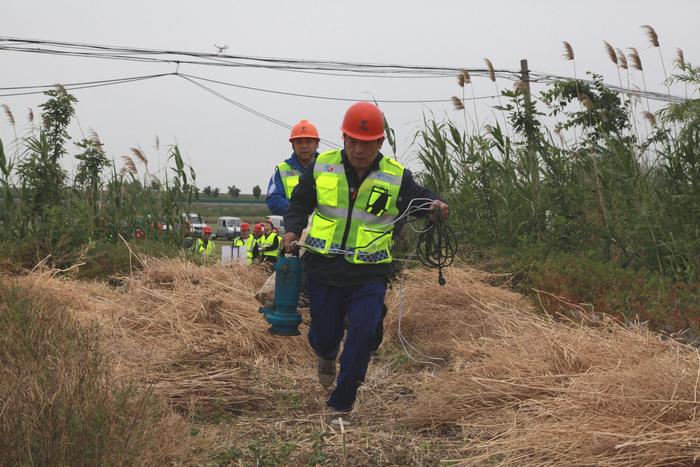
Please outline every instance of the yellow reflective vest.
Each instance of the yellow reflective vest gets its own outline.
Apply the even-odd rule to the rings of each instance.
[[[253,249],[256,244],[255,238],[251,234],[244,240],[243,238],[239,237],[234,238],[233,242],[233,246],[236,247],[245,246],[247,250],[246,254],[247,256],[247,263],[252,265],[253,259]]]
[[[356,264],[371,264],[390,263],[392,259],[393,237],[394,222],[399,214],[397,202],[404,171],[404,167],[394,160],[386,157],[380,159],[378,169],[369,173],[358,188],[353,200],[351,197],[340,150],[331,150],[318,156],[314,166],[314,175],[317,197],[317,207],[313,216],[311,230],[305,243],[311,252],[323,255],[342,254],[347,261]]]
[[[209,238],[205,247],[204,242],[201,238],[197,238],[193,246],[193,251],[198,254],[207,256],[211,256],[214,251],[214,241]]]
[[[281,239],[276,232],[272,231],[268,236],[264,235],[260,237],[259,244],[262,248],[268,247],[273,245],[275,238],[278,238],[278,247]],[[278,257],[279,253],[279,248],[273,248],[273,249],[262,251],[263,256],[274,257]]]
[[[285,197],[290,200],[294,188],[298,185],[300,176],[302,175],[302,172],[296,169],[286,162],[280,162],[277,166],[284,188],[285,192]]]

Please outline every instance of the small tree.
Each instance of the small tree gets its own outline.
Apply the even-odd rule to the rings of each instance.
[[[212,190],[211,186],[205,186],[202,191],[205,196],[211,196],[212,194]]]
[[[214,198],[218,198],[220,191],[218,187],[212,190],[211,194]]]
[[[42,215],[45,208],[56,205],[62,198],[63,190],[65,186],[66,173],[60,164],[60,159],[66,152],[64,145],[69,138],[67,131],[71,119],[75,112],[74,103],[78,101],[61,86],[43,93],[50,98],[40,106],[42,110],[43,127],[38,136],[30,136],[25,139],[25,151],[22,159],[17,165],[17,171],[22,189],[22,198],[28,203],[34,222],[42,223],[36,217]]]
[[[230,186],[229,185],[227,192],[232,198],[238,198],[240,194],[241,190],[234,185]]]
[[[255,185],[253,188],[253,195],[255,199],[259,199],[261,195],[261,188],[259,185]]]
[[[84,151],[74,157],[81,162],[79,162],[75,179],[76,188],[82,189],[85,193],[88,204],[93,214],[93,219],[95,218],[97,203],[100,191],[102,187],[102,172],[104,168],[108,167],[112,164],[105,154],[98,136],[96,132],[92,131],[89,138],[85,138],[75,144]]]

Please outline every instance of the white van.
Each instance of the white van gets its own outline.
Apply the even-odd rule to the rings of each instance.
[[[237,217],[224,216],[218,218],[217,225],[214,234],[216,238],[227,240],[232,238],[240,233],[241,219]]]
[[[268,221],[272,222],[273,226],[277,229],[280,235],[284,235],[285,231],[284,226],[283,216],[275,215],[271,215],[267,217]]]
[[[201,216],[197,213],[183,213],[182,217],[185,222],[186,227],[188,232],[196,237],[202,237],[202,230],[207,224],[202,220]]]

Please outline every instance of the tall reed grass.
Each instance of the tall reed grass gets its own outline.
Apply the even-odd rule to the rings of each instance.
[[[678,280],[695,281],[700,272],[700,99],[691,99],[684,103],[668,105],[655,115],[645,110],[644,116],[652,124],[648,135],[640,135],[635,123],[635,106],[621,94],[608,88],[599,75],[593,75],[592,84],[579,80],[559,81],[552,84],[538,96],[528,97],[525,85],[502,93],[509,102],[497,107],[505,113],[513,134],[511,138],[500,125],[486,126],[484,132],[472,133],[455,121],[427,117],[415,138],[418,157],[424,167],[422,182],[446,197],[451,204],[461,240],[474,247],[495,247],[512,250],[541,246],[543,251],[594,252],[602,258],[626,267],[641,267]],[[688,95],[696,95],[700,82],[700,69],[677,60],[678,73],[668,81],[679,81],[690,87]],[[618,66],[623,54],[608,44],[606,48],[610,58]],[[641,71],[639,58],[635,51],[630,57],[634,68]],[[575,135],[574,141],[557,140],[554,135]],[[573,60],[573,50],[565,43],[566,59]]]
[[[15,137],[10,146],[15,150],[6,150],[0,142],[0,242],[22,243],[22,247],[11,251],[21,251],[20,263],[35,263],[48,257],[51,264],[58,267],[68,267],[78,262],[95,242],[119,242],[123,239],[133,239],[136,234],[156,240],[178,244],[187,231],[182,214],[191,210],[190,205],[197,201],[196,174],[185,162],[178,146],[169,146],[166,165],[155,174],[150,170],[146,153],[141,148],[132,148],[130,156],[122,156],[123,167],[118,169],[114,160],[108,157],[96,132],[91,130],[87,136],[75,143],[78,164],[73,178],[62,168],[61,159],[70,153],[68,146],[70,139],[67,129],[75,110],[76,99],[60,86],[46,92],[47,100],[42,106],[41,123],[36,126],[30,113],[30,127],[25,136]],[[17,136],[16,121],[9,107],[3,106],[7,119]]]

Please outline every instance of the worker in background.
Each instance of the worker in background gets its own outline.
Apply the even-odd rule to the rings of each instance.
[[[242,223],[240,227],[240,236],[236,236],[233,240],[232,246],[237,247],[245,246],[246,248],[247,264],[252,264],[254,257],[254,248],[256,241],[253,235],[250,234],[250,224],[246,223]]]
[[[264,225],[264,233],[258,243],[258,250],[261,256],[262,262],[272,263],[272,264],[276,263],[279,254],[281,239],[278,233],[269,219]]]
[[[257,223],[254,225],[253,236],[255,241],[259,243],[260,239],[262,236],[264,232],[263,223]]]
[[[345,114],[342,125],[344,150],[336,149],[320,154],[303,175],[291,198],[288,212],[284,219],[286,231],[283,241],[285,252],[293,252],[310,214],[314,213],[310,232],[305,242],[306,253],[301,261],[308,276],[307,290],[310,300],[311,323],[308,338],[318,357],[318,374],[320,383],[327,388],[335,381],[337,355],[347,326],[347,335],[340,361],[340,369],[335,388],[327,401],[333,424],[349,424],[348,416],[356,399],[358,388],[365,377],[377,328],[380,322],[388,278],[392,271],[393,222],[407,210],[411,201],[421,197],[434,201],[413,214],[433,217],[438,210],[444,220],[449,214],[448,205],[437,199],[433,193],[415,182],[410,171],[394,160],[379,153],[385,137],[383,113],[373,104],[364,102],[352,105]]]
[[[209,238],[212,232],[211,226],[205,225],[202,230],[202,237],[195,240],[192,248],[195,253],[200,255],[204,257],[211,257],[214,252],[214,241]]]
[[[298,183],[301,175],[318,154],[320,138],[317,128],[307,120],[302,120],[292,127],[289,139],[292,145],[293,152],[290,157],[276,166],[275,171],[269,182],[266,200],[267,205],[272,214],[284,216],[287,212],[289,203],[293,189]]]

